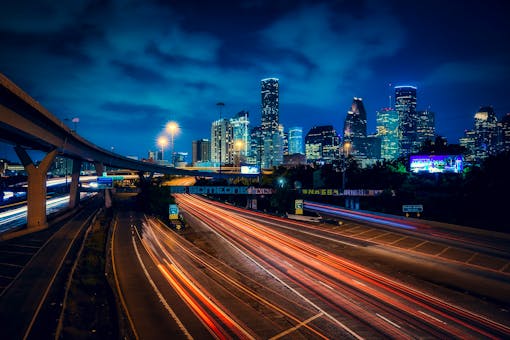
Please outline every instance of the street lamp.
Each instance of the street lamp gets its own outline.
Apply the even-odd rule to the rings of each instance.
[[[158,136],[157,143],[158,145],[161,149],[161,159],[163,162],[164,158],[164,148],[166,148],[167,147],[169,142],[167,137],[165,136],[160,136],[159,138]]]
[[[170,135],[171,156],[171,164],[174,165],[174,138],[177,133],[178,133],[179,129],[179,125],[174,121],[171,121],[167,123],[165,128],[167,133]]]

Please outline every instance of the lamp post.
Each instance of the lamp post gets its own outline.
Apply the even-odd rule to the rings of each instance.
[[[171,157],[171,164],[175,166],[174,161],[174,140],[175,136],[179,129],[179,128],[178,124],[175,121],[171,121],[167,123],[165,128],[167,133],[169,133],[170,137]]]
[[[222,130],[221,132],[222,127],[221,123],[222,115],[222,110],[225,105],[223,102],[219,102],[216,104],[219,108],[219,118],[220,122],[219,131],[219,173],[221,176],[222,166]]]
[[[158,145],[161,149],[161,161],[165,160],[164,159],[164,148],[167,147],[169,142],[167,137],[165,136],[160,136],[159,138],[158,136],[157,143]]]

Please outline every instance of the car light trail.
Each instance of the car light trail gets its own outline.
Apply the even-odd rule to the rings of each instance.
[[[372,299],[371,308],[373,317],[368,316],[367,311],[362,311],[363,318],[369,319],[372,326],[389,336],[406,337],[422,336],[424,332],[438,336],[466,337],[471,335],[467,330],[488,338],[498,338],[491,333],[484,330],[484,328],[492,329],[504,335],[510,335],[510,328],[488,319],[450,304],[374,272],[301,240],[240,216],[237,212],[241,209],[214,202],[210,202],[187,195],[178,195],[177,200],[185,210],[199,218],[226,238],[231,240],[264,263],[279,271],[281,275],[286,275],[295,283],[301,284],[318,297],[322,296],[328,305],[342,300],[342,296],[337,293],[341,291],[347,292],[344,298],[352,299],[351,306],[346,306],[342,303],[336,303],[337,307],[344,306],[353,316],[361,310],[355,305],[362,302],[361,308]],[[396,320],[402,320],[412,328],[404,330],[401,325],[396,326]],[[267,217],[272,221],[278,218]],[[282,265],[287,262],[293,266]],[[375,316],[380,322],[374,321]],[[391,330],[386,326],[393,326]]]
[[[165,250],[161,243],[159,235],[156,235],[156,229],[152,227],[148,227],[149,224],[154,226],[154,222],[148,221],[144,228],[144,238],[140,238],[154,262],[170,284],[200,319],[210,330],[216,336],[221,339],[229,339],[224,335],[229,333],[222,325],[235,335],[236,338],[245,339],[253,339],[253,336],[248,332],[238,322],[231,318],[217,302],[212,301],[210,292],[207,292],[203,286],[199,286],[190,279],[188,274],[174,264],[175,260],[168,251]],[[222,322],[217,322],[216,318]]]
[[[323,212],[335,215],[340,216],[362,220],[369,222],[387,225],[394,227],[406,229],[415,230],[417,227],[410,224],[402,223],[402,222],[392,218],[381,216],[377,216],[364,213],[360,212],[354,212],[339,208],[323,204],[318,204],[304,201],[304,207],[306,208]]]

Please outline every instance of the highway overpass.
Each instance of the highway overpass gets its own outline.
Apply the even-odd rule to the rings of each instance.
[[[70,206],[74,207],[79,199],[78,180],[82,161],[94,163],[98,175],[102,174],[105,166],[116,168],[134,170],[138,172],[143,180],[143,173],[155,173],[193,176],[228,177],[237,176],[252,177],[256,175],[246,175],[220,174],[213,172],[194,171],[163,166],[156,164],[130,159],[104,149],[86,140],[68,127],[60,120],[6,77],[0,73],[0,141],[13,145],[16,152],[28,175],[28,205],[27,228],[32,229],[41,229],[47,227],[46,214],[46,174],[54,159],[58,155],[73,159],[73,170],[70,191]],[[37,150],[46,152],[44,159],[36,166],[26,150]],[[107,201],[109,194],[107,190],[105,194]]]

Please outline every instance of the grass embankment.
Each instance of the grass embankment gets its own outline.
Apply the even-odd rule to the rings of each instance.
[[[102,212],[94,222],[89,233],[82,253],[73,276],[69,290],[64,314],[62,331],[60,335],[61,338],[83,339],[88,338],[113,339],[118,338],[117,308],[113,294],[105,275],[105,269],[108,233],[112,223],[111,212]]]

